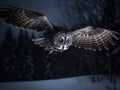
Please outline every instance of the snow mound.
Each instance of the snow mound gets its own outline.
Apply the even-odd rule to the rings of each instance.
[[[107,88],[108,86],[105,86],[105,81],[104,83],[100,82],[98,82],[92,83],[90,78],[87,76],[83,76],[79,77],[75,77],[71,78],[59,79],[51,80],[35,81],[30,81],[14,82],[8,82],[0,83],[0,90],[107,90]],[[119,88],[116,90],[119,90],[120,86],[120,82],[118,82],[115,84],[116,88]],[[107,81],[106,84],[107,85]],[[112,88],[111,90],[113,90]]]

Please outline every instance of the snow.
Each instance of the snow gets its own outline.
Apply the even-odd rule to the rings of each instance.
[[[89,76],[83,76],[81,77],[75,77],[71,78],[59,79],[50,80],[36,81],[29,81],[13,82],[8,82],[0,83],[0,90],[107,90],[105,86],[104,86],[102,82],[100,83],[101,82],[92,83],[90,78],[87,77]],[[120,86],[120,83],[118,82],[115,84],[117,88],[119,88],[120,88],[119,84]],[[120,89],[118,89],[116,89],[118,90]]]

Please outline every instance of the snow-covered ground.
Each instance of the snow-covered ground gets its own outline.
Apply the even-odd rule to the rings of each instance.
[[[111,86],[107,81],[101,82],[92,83],[90,78],[87,77],[89,76],[83,76],[81,77],[75,77],[71,78],[59,79],[51,80],[35,81],[29,81],[31,82],[27,81],[17,82],[12,82],[0,83],[0,90],[120,90],[120,82],[118,82],[116,83],[114,88],[116,87],[117,89],[106,89],[110,87],[108,86]]]

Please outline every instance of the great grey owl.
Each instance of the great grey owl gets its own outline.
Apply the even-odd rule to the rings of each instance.
[[[95,51],[96,49],[100,50],[104,49],[102,48],[108,49],[108,44],[114,45],[113,38],[116,39],[118,39],[115,34],[119,34],[118,33],[113,31],[101,28],[95,28],[91,26],[88,26],[84,28],[72,31],[68,30],[65,30],[62,28],[58,30],[55,28],[56,26],[52,24],[44,14],[36,12],[30,11],[32,10],[27,10],[20,8],[8,5],[1,5],[0,8],[0,18],[5,18],[6,22],[6,23],[17,26],[17,27],[25,29],[30,29],[34,30],[41,31],[47,30],[44,34],[43,38],[38,38],[32,39],[33,42],[38,45],[42,47],[50,53],[54,52],[52,51],[62,52],[66,50],[71,46],[74,45],[74,46],[79,48],[83,47],[86,49],[90,50],[94,50]]]

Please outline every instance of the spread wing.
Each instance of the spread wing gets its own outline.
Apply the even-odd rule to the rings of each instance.
[[[41,13],[35,12],[28,10],[27,10],[20,8],[7,5],[1,5],[0,3],[0,18],[4,18],[6,19],[6,23],[14,25],[24,29],[31,29],[39,31],[47,29],[45,30],[53,30],[53,26],[46,16]]]
[[[73,45],[80,48],[80,47],[84,47],[84,48],[89,50],[93,50],[95,51],[97,49],[102,50],[103,48],[108,49],[108,44],[114,45],[113,39],[118,39],[115,34],[116,32],[111,31],[106,29],[98,28],[94,28],[90,26],[88,27],[74,31],[71,33],[73,38]]]

